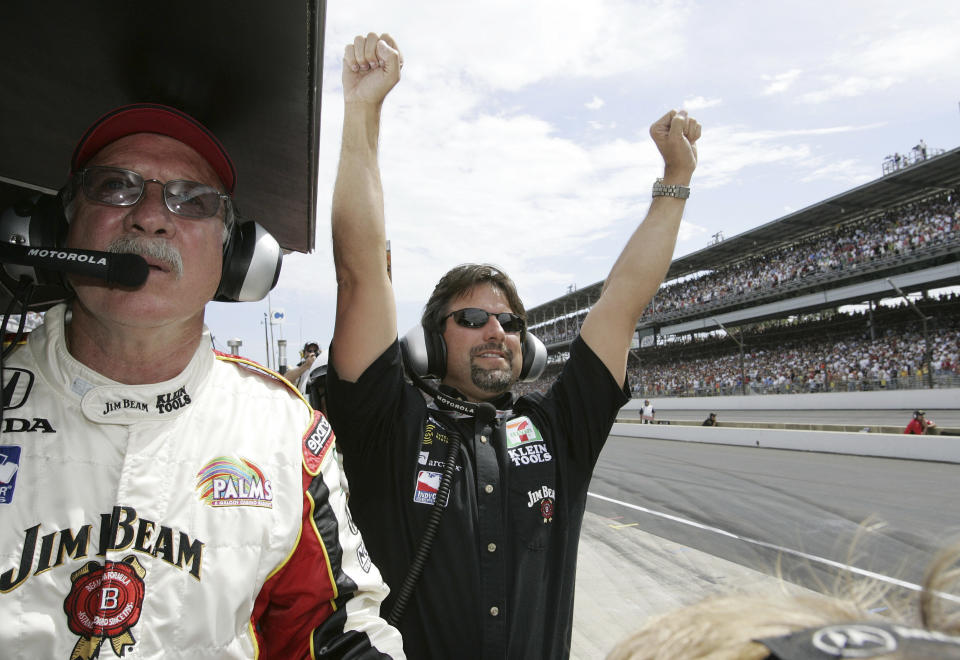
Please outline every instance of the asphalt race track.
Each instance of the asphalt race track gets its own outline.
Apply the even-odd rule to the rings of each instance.
[[[932,555],[941,547],[960,538],[960,466],[953,464],[631,438],[611,436],[594,473],[581,540],[572,658],[603,658],[612,646],[649,616],[696,601],[708,594],[779,587],[778,569],[790,586],[830,592],[841,572],[878,580],[895,590],[912,596]]]

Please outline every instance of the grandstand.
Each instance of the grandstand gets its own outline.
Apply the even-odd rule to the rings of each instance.
[[[833,391],[855,387],[955,386],[960,370],[955,360],[960,323],[956,299],[939,302],[924,297],[919,306],[912,303],[893,314],[880,313],[878,301],[960,284],[960,151],[959,147],[887,172],[883,177],[673,261],[665,281],[638,324],[638,347],[632,351],[630,363],[636,394],[716,394],[750,390],[755,392],[796,391]],[[600,297],[601,281],[527,310],[530,329],[547,344],[551,364],[560,365],[589,308]],[[791,388],[764,386],[780,374],[764,374],[757,358],[758,351],[771,352],[800,332],[811,338],[810,323],[816,328],[818,358],[805,352],[802,362],[793,366]],[[693,346],[699,358],[717,361],[747,351],[746,358],[734,377],[703,374],[674,387],[657,382],[657,371],[671,370],[679,360],[693,358]],[[836,360],[832,370],[826,366],[834,352],[857,349],[859,341],[873,346],[874,358],[854,367]],[[837,313],[845,305],[864,305],[862,314]],[[541,390],[557,370],[551,367],[534,387]],[[912,345],[914,355],[901,356],[904,341]]]

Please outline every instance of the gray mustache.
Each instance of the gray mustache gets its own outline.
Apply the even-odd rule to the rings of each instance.
[[[168,266],[178,280],[183,276],[183,261],[179,250],[164,239],[150,239],[126,235],[113,240],[107,247],[106,251],[113,253],[131,253],[157,260]]]

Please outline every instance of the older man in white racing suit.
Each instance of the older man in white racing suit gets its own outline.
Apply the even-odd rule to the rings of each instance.
[[[69,225],[66,247],[141,254],[150,266],[145,284],[136,288],[71,275],[74,300],[49,310],[44,323],[3,365],[4,418],[0,448],[0,650],[3,658],[201,658],[404,657],[398,632],[378,616],[387,589],[350,517],[329,423],[279,377],[243,359],[214,352],[203,320],[205,306],[219,286],[235,176],[227,151],[196,120],[174,109],[144,104],[108,113],[86,133],[75,153],[63,200]]]

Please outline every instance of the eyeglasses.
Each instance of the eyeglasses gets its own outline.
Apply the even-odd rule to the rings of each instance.
[[[458,325],[469,328],[480,328],[486,325],[490,316],[494,316],[504,331],[508,333],[513,333],[522,332],[525,327],[525,320],[512,312],[493,313],[479,308],[465,308],[449,313],[446,318],[452,317]]]
[[[142,198],[146,183],[153,182],[162,185],[164,203],[167,209],[176,215],[197,219],[215,216],[219,212],[222,199],[227,210],[225,221],[229,222],[232,208],[230,197],[209,185],[187,180],[172,180],[164,183],[156,179],[144,179],[139,173],[121,168],[98,166],[91,166],[79,172],[81,186],[86,197],[92,201],[118,207],[127,207],[136,205]]]

